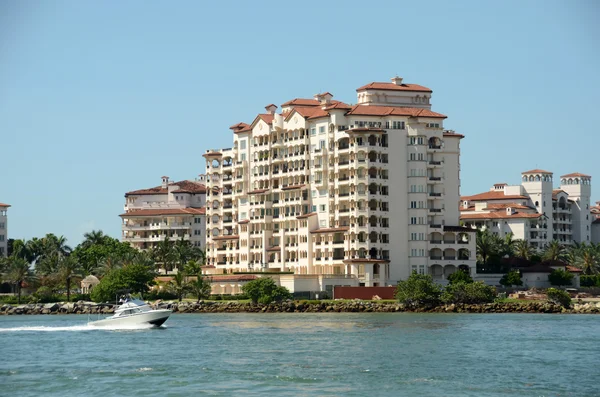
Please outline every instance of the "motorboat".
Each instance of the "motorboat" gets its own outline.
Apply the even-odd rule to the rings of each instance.
[[[102,327],[121,326],[131,326],[148,324],[159,327],[168,319],[172,312],[170,309],[154,309],[149,305],[143,301],[136,299],[132,299],[128,298],[116,309],[114,315],[100,320],[88,322],[89,325]]]

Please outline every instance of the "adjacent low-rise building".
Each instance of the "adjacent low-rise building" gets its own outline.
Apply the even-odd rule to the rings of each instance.
[[[576,242],[590,242],[592,238],[592,218],[590,214],[591,186],[591,176],[579,173],[566,174],[560,177],[560,187],[553,188],[553,173],[538,169],[522,172],[521,185],[509,185],[505,183],[494,184],[490,191],[468,196],[461,197],[460,208],[460,220],[468,227],[480,229],[484,228],[501,237],[513,232],[514,238],[528,240],[533,247],[541,249],[551,241],[556,240],[566,245]]]
[[[8,252],[8,209],[11,205],[0,203],[0,257],[6,256]]]
[[[458,207],[460,181],[459,166],[461,134],[443,128],[446,116],[431,110],[432,89],[414,84],[406,84],[398,76],[389,83],[376,82],[357,88],[357,104],[352,106],[335,100],[329,92],[316,95],[312,99],[298,98],[282,103],[280,113],[272,103],[249,124],[241,122],[232,126],[233,147],[206,151],[207,217],[207,263],[225,272],[248,271],[293,271],[298,281],[303,276],[325,275],[336,278],[335,285],[385,286],[406,278],[413,271],[431,275],[440,282],[459,268],[475,273],[475,237],[473,229],[460,227]],[[321,290],[327,282],[319,281]]]
[[[206,188],[202,180],[197,181],[185,180],[178,182],[171,182],[167,176],[163,176],[161,185],[151,188],[132,191],[125,194],[126,203],[124,208],[125,212],[119,216],[122,218],[122,240],[141,250],[150,249],[167,238],[171,240],[189,240],[193,245],[204,249],[206,240],[205,215]]]

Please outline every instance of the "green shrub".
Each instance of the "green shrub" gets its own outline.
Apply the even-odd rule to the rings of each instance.
[[[292,298],[292,295],[286,287],[277,286],[273,279],[269,277],[262,277],[249,282],[242,287],[243,292],[252,302],[257,303],[268,304],[274,301],[280,301]]]
[[[485,284],[481,282],[474,282],[470,283],[460,282],[459,283],[449,284],[445,289],[442,295],[442,300],[444,303],[467,304],[480,304],[493,302],[496,297],[496,291],[494,287]]]
[[[502,286],[508,287],[515,286],[522,286],[523,284],[520,272],[516,270],[512,270],[507,273],[503,275],[499,282]]]
[[[558,268],[554,270],[549,274],[548,279],[552,285],[558,286],[562,286],[571,285],[571,281],[574,277],[573,274],[563,269]]]
[[[177,295],[176,294],[172,292],[167,290],[162,290],[154,289],[144,294],[144,299],[149,300],[173,300],[177,299]]]
[[[448,276],[448,280],[450,284],[463,283],[473,283],[473,280],[469,273],[463,270],[459,269],[459,270],[453,273]]]
[[[600,287],[600,275],[581,275],[580,280],[580,286],[583,287]]]
[[[427,306],[428,307],[439,305],[442,291],[441,286],[433,282],[431,275],[423,275],[413,272],[406,281],[399,281],[396,291],[395,296],[398,301],[406,306],[414,308]]]
[[[547,300],[553,303],[558,304],[568,309],[571,305],[571,298],[569,294],[565,291],[558,289],[553,288],[549,288],[546,293],[547,293]]]

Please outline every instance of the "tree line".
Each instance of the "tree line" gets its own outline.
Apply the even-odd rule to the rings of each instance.
[[[176,269],[201,277],[201,267],[205,262],[205,252],[186,240],[172,240],[166,239],[150,250],[140,251],[125,243],[106,235],[101,230],[84,233],[84,240],[74,248],[68,245],[65,237],[50,233],[40,238],[33,238],[29,240],[9,240],[8,257],[0,259],[0,282],[9,283],[20,304],[23,285],[35,291],[34,295],[39,296],[55,294],[64,292],[69,302],[72,290],[78,287],[77,283],[83,278],[89,275],[97,276],[105,282],[119,280],[116,284],[123,285],[132,284],[131,292],[146,292],[161,268],[168,273]]]

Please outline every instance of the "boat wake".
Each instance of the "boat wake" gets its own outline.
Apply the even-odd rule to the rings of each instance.
[[[142,330],[156,328],[150,324],[125,325],[97,326],[93,326],[85,324],[86,325],[61,326],[63,327],[58,326],[54,327],[50,326],[28,326],[9,328],[4,328],[0,327],[0,333],[5,332],[58,332],[81,331],[110,331],[133,330]]]

